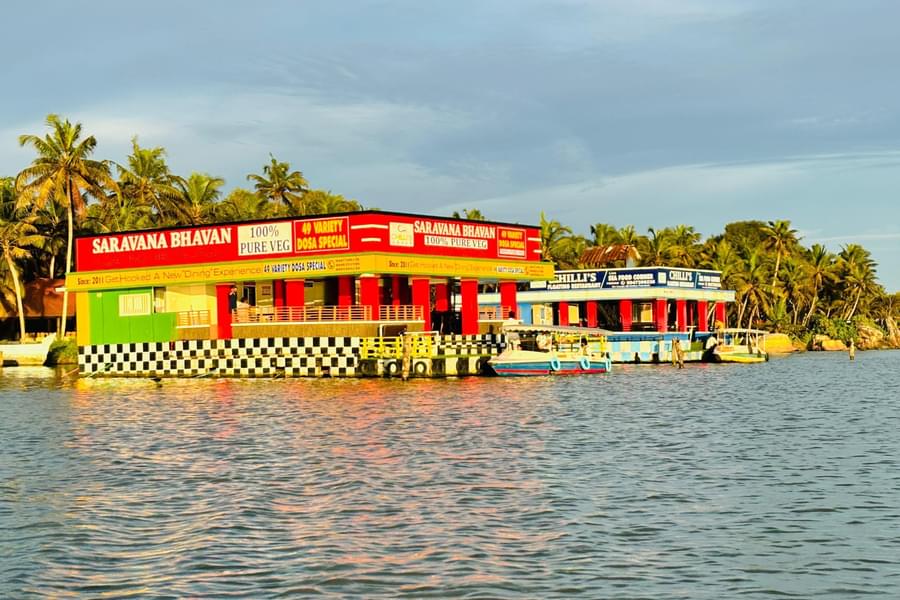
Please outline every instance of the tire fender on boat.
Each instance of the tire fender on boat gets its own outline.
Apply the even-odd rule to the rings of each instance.
[[[560,361],[557,357],[553,357],[550,361],[549,366],[550,366],[550,370],[554,372],[558,371],[561,367],[561,365]]]
[[[582,370],[589,370],[591,367],[591,362],[590,358],[586,356],[582,356],[579,360],[579,364]]]
[[[390,377],[394,377],[399,375],[401,368],[400,361],[396,360],[390,360],[385,363],[384,368],[385,373]]]

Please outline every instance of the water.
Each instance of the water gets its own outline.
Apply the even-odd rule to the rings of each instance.
[[[42,369],[6,369],[0,379],[0,597],[337,598],[844,598],[900,596],[900,352],[862,352],[853,363],[843,353],[798,355],[761,365],[618,366],[610,375],[577,378],[471,379],[442,381],[322,380],[80,380]]]

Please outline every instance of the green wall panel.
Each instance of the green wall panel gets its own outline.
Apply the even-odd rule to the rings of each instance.
[[[145,293],[149,295],[152,306],[153,293],[149,287],[140,289],[112,290],[97,292],[90,292],[89,302],[90,308],[90,344],[107,344],[141,342],[162,342],[174,340],[176,316],[174,313],[155,313],[133,316],[119,316],[120,296]]]

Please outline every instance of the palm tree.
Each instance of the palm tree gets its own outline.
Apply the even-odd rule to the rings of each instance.
[[[215,207],[215,221],[220,222],[230,222],[263,219],[273,216],[273,208],[268,198],[262,197],[243,188],[234,188],[225,199]]]
[[[90,206],[88,212],[88,216],[85,222],[85,227],[97,232],[117,232],[152,228],[157,224],[153,212],[153,205],[142,202],[139,197],[111,194],[98,203]],[[175,224],[170,219],[168,224]]]
[[[806,253],[806,267],[807,275],[812,285],[812,296],[809,309],[802,323],[803,327],[807,326],[814,313],[819,298],[819,294],[825,284],[834,279],[834,266],[835,258],[833,254],[827,251],[825,247],[820,244],[814,244]]]
[[[211,222],[215,208],[215,203],[221,193],[220,189],[225,183],[224,179],[201,173],[193,172],[187,180],[180,180],[175,183],[179,191],[179,199],[174,206],[178,223],[184,225],[198,225]]]
[[[780,264],[782,257],[786,255],[791,248],[795,246],[798,240],[796,236],[797,231],[790,228],[790,221],[782,220],[769,221],[767,225],[760,228],[766,237],[765,242],[766,247],[774,251],[776,260],[772,281],[771,288],[774,291],[779,272]]]
[[[616,243],[618,238],[618,230],[612,225],[604,223],[596,223],[590,227],[591,234],[593,238],[592,242],[594,246],[607,246]]]
[[[362,210],[361,204],[354,200],[349,200],[338,194],[334,194],[329,191],[321,190],[311,190],[304,195],[302,203],[303,211],[297,216],[315,214],[331,214],[345,212],[352,212]]]
[[[298,206],[303,196],[310,188],[301,171],[290,171],[290,163],[277,161],[274,156],[270,154],[270,164],[263,166],[263,175],[255,174],[248,175],[247,180],[255,182],[254,187],[258,195],[279,204],[283,204],[289,209],[293,209]]]
[[[671,230],[671,256],[674,266],[690,267],[694,266],[696,259],[695,258],[699,251],[698,246],[701,236],[692,226],[679,225]]]
[[[710,238],[701,250],[699,267],[720,271],[723,288],[730,289],[735,286],[734,281],[736,274],[742,271],[744,265],[740,256],[725,236],[720,236],[718,240]]]
[[[4,193],[2,203],[0,207],[0,251],[9,271],[16,302],[20,331],[20,341],[23,341],[26,331],[21,277],[20,272],[16,265],[19,261],[31,258],[31,254],[27,248],[39,246],[43,243],[44,239],[35,226],[37,216],[26,214],[16,207],[16,203],[13,196]]]
[[[627,226],[620,228],[617,233],[617,243],[638,247],[643,236],[637,233],[634,225],[627,225]]]
[[[141,148],[135,136],[132,140],[132,154],[127,157],[127,166],[117,165],[119,173],[119,185],[123,196],[128,198],[127,206],[138,207],[145,206],[152,207],[158,216],[160,225],[167,225],[174,215],[173,205],[179,202],[179,190],[177,185],[181,178],[171,173],[165,161],[165,151],[162,147],[150,148]]]
[[[670,231],[667,227],[658,231],[651,227],[648,228],[649,236],[643,238],[639,251],[643,259],[642,264],[646,266],[653,266],[664,265],[667,259],[671,254],[673,243]]]
[[[479,209],[464,209],[462,215],[457,211],[452,212],[452,217],[458,219],[462,219],[482,221],[486,220],[484,216]]]
[[[43,137],[35,135],[21,135],[18,140],[21,146],[30,145],[37,151],[38,157],[27,167],[20,172],[16,179],[16,187],[21,191],[20,198],[38,208],[43,206],[50,200],[64,200],[66,207],[68,227],[66,253],[66,274],[71,271],[73,236],[76,219],[82,218],[86,211],[85,192],[101,199],[109,189],[118,192],[116,182],[111,178],[109,162],[89,159],[98,143],[92,135],[81,140],[82,128],[80,123],[71,124],[68,120],[63,121],[56,114],[49,114],[45,123],[52,131]],[[66,318],[68,307],[68,289],[63,294],[62,318],[60,324],[60,336],[64,338],[66,331]]]
[[[766,272],[760,249],[756,248],[751,251],[742,271],[736,274],[737,285],[736,290],[739,301],[737,324],[741,324],[743,315],[747,313],[747,328],[751,327],[757,316],[764,310],[768,303],[767,295],[763,288]]]
[[[572,236],[572,230],[568,227],[555,220],[547,220],[543,210],[540,214],[541,242],[541,255],[544,260],[552,260],[558,267],[567,244],[566,239]]]

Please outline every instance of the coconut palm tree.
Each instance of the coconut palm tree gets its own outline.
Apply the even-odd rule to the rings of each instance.
[[[117,165],[119,173],[119,185],[122,195],[127,198],[126,206],[138,208],[142,206],[151,207],[157,216],[159,225],[171,224],[175,211],[174,206],[181,199],[177,185],[181,178],[171,173],[165,161],[165,151],[162,147],[150,148],[141,148],[135,136],[132,140],[132,154],[127,157],[127,166]]]
[[[117,185],[110,175],[110,166],[108,162],[89,159],[98,143],[92,135],[82,139],[82,127],[80,123],[73,124],[67,120],[61,120],[56,114],[49,114],[45,122],[51,131],[43,136],[25,134],[19,137],[19,145],[31,145],[39,156],[16,176],[16,186],[20,191],[20,201],[28,202],[38,209],[51,200],[61,200],[65,203],[68,224],[66,254],[66,274],[71,271],[73,235],[76,222],[85,216],[87,203],[85,193],[101,198],[110,190],[118,192]],[[63,293],[62,317],[60,324],[60,336],[65,337],[68,305],[68,290]]]
[[[176,181],[176,186],[179,191],[179,198],[174,205],[178,224],[185,225],[198,225],[212,222],[216,203],[221,193],[220,189],[225,183],[224,179],[201,173],[194,172],[185,180]]]
[[[874,294],[876,287],[876,281],[875,270],[876,264],[867,250],[858,244],[846,244],[838,255],[839,280],[843,285],[844,292],[842,318],[848,321],[855,314],[862,298],[867,294]],[[848,301],[851,296],[853,301]]]
[[[543,259],[553,261],[558,267],[562,257],[565,253],[565,248],[567,244],[567,238],[571,237],[573,233],[570,227],[564,226],[559,222],[555,220],[548,220],[542,210],[540,216],[541,242],[541,254]]]
[[[105,233],[147,229],[153,228],[157,223],[153,210],[153,205],[143,202],[140,197],[110,194],[98,203],[90,206],[88,210],[88,216],[84,223],[85,227],[92,231]],[[169,218],[168,224],[175,224]]]
[[[28,248],[40,246],[44,241],[44,237],[39,233],[35,223],[38,217],[27,213],[18,207],[14,196],[4,193],[3,198],[0,202],[0,249],[11,280],[16,302],[20,331],[20,341],[24,340],[26,332],[21,273],[17,267],[17,263],[32,258]]]
[[[811,300],[808,312],[802,322],[803,327],[807,326],[815,311],[819,298],[820,292],[826,283],[833,281],[835,276],[834,268],[835,258],[822,244],[814,244],[805,254],[806,271],[812,288]]]
[[[670,253],[674,266],[690,267],[694,266],[696,262],[696,258],[699,253],[699,242],[702,236],[691,226],[679,225],[671,229],[671,240],[672,240]]]
[[[596,223],[590,227],[591,234],[593,238],[592,242],[594,246],[607,246],[618,242],[618,231],[614,226],[604,223]]]
[[[352,212],[362,210],[361,204],[354,200],[349,200],[338,194],[334,194],[329,191],[321,190],[311,190],[304,195],[302,203],[303,207],[303,211],[300,215],[321,214],[330,214],[346,212]]]
[[[291,171],[289,163],[277,161],[274,156],[270,154],[270,164],[263,166],[263,174],[249,174],[246,179],[254,182],[254,187],[258,195],[278,204],[284,205],[290,210],[296,208],[309,188],[308,182],[300,171]]]
[[[216,205],[215,212],[215,222],[228,222],[243,221],[268,218],[274,216],[273,208],[268,198],[262,197],[243,188],[234,188],[223,201]]]
[[[617,233],[617,243],[625,245],[630,245],[635,247],[639,246],[642,236],[636,232],[634,225],[627,225],[627,226],[620,228]]]
[[[724,235],[716,239],[710,238],[700,251],[699,267],[720,271],[723,288],[731,289],[736,286],[734,282],[735,274],[741,272],[744,266],[742,258]]]
[[[452,213],[452,218],[463,219],[482,221],[486,220],[484,216],[479,209],[464,209],[461,215],[457,210]]]
[[[642,264],[645,266],[651,266],[664,265],[671,254],[673,243],[670,230],[666,228],[658,231],[651,227],[647,229],[650,235],[642,238],[641,245],[638,249],[643,259]]]
[[[762,252],[759,248],[755,248],[750,253],[743,269],[735,275],[737,283],[736,292],[739,303],[737,321],[739,327],[741,323],[743,315],[747,314],[747,327],[751,327],[757,316],[761,314],[768,303],[768,297],[765,290],[763,289],[766,273]]]
[[[771,288],[774,291],[779,272],[781,260],[798,243],[797,231],[790,228],[790,221],[783,220],[769,221],[767,225],[760,228],[766,237],[764,243],[766,247],[774,252],[776,260],[772,279]]]

